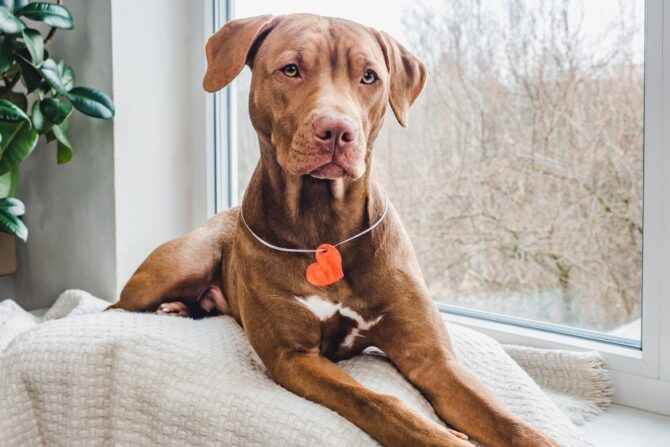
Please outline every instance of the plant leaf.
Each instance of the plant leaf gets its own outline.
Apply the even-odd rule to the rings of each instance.
[[[72,68],[62,59],[58,64],[58,71],[61,82],[65,90],[68,91],[74,87],[75,81],[75,74]]]
[[[8,38],[4,38],[0,47],[0,73],[6,72],[10,67],[13,61],[14,57],[12,53],[13,49],[11,44]]]
[[[73,150],[71,144],[68,139],[63,129],[58,126],[54,126],[52,130],[55,137],[58,141],[57,150],[57,160],[58,164],[62,164],[66,163],[70,161],[73,155]]]
[[[0,198],[11,197],[15,196],[18,188],[19,176],[19,171],[17,167],[15,169],[0,176]],[[4,123],[3,126],[7,126]]]
[[[63,144],[59,142],[57,146],[57,164],[63,164],[68,163],[72,159],[73,155],[73,151],[71,147]]]
[[[13,198],[2,198],[0,201],[0,209],[4,209],[8,211],[16,216],[20,217],[25,214],[25,207],[23,203],[19,199]]]
[[[65,103],[61,102],[55,98],[46,98],[41,102],[40,109],[44,115],[51,123],[56,124],[60,124],[71,114],[72,110],[72,105]]]
[[[67,91],[64,87],[62,82],[58,65],[53,59],[47,59],[41,64],[40,70],[43,76],[52,87],[57,91],[62,94],[66,93]]]
[[[27,241],[28,234],[28,230],[24,223],[16,216],[10,212],[0,207],[0,231],[6,233],[13,235],[23,240],[24,242]]]
[[[71,14],[69,12],[64,6],[50,3],[40,2],[33,2],[35,3],[30,3],[15,11],[16,16],[19,17],[23,16],[29,19],[37,21],[41,21],[50,26],[63,29],[72,29],[74,25]]]
[[[65,95],[75,108],[85,114],[94,117],[104,119],[112,119],[115,113],[114,106],[111,99],[105,94],[95,89],[84,87],[76,87],[67,92]]]
[[[0,177],[0,197],[4,198],[9,197],[12,187],[12,179],[13,171],[10,171],[1,176]]]
[[[7,174],[11,174],[11,179],[10,188],[8,196],[11,197],[15,197],[18,191],[19,177],[20,179],[19,167],[17,167],[11,171]]]
[[[42,76],[38,70],[27,59],[23,57],[17,52],[17,56],[16,60],[20,68],[21,72],[21,79],[28,93],[32,92],[36,89],[41,85],[43,81]]]
[[[52,128],[52,123],[47,120],[42,112],[40,107],[41,103],[41,100],[36,100],[33,104],[31,118],[33,126],[38,133],[43,134]]]
[[[40,32],[34,29],[26,28],[28,29],[23,30],[23,38],[27,48],[30,54],[33,65],[38,66],[43,62],[44,52],[44,42],[42,36]]]
[[[25,120],[29,121],[29,118],[23,110],[16,105],[10,101],[6,99],[0,99],[0,121],[11,122],[16,122]]]
[[[7,6],[0,6],[0,32],[8,34],[14,34],[19,33],[25,29],[24,23],[12,14],[10,10]]]
[[[18,123],[0,122],[0,137],[1,135],[0,144],[0,159],[9,142],[13,139],[15,135],[23,124],[22,122]]]
[[[3,6],[10,10],[14,7],[14,1],[12,0],[0,0],[0,6]]]
[[[27,158],[35,148],[39,136],[36,131],[26,124],[22,124],[11,140],[5,143],[5,147],[2,158],[0,160],[0,176],[15,168]]]
[[[27,104],[28,102],[27,97],[25,94],[16,92],[9,92],[11,93],[7,94],[7,99],[13,103],[18,107],[25,112],[26,110],[27,112]]]

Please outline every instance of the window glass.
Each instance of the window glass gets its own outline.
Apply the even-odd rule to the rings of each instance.
[[[640,337],[642,232],[644,45],[644,0],[560,0],[530,1],[512,0],[386,1],[380,14],[380,2],[341,1],[335,2],[246,0],[235,5],[238,17],[272,13],[310,12],[347,18],[388,31],[427,63],[429,75],[425,89],[410,115],[410,127],[401,129],[390,111],[375,148],[374,169],[404,221],[419,259],[430,291],[436,302],[608,333],[638,341]],[[247,102],[250,74],[247,68],[238,81],[239,190],[242,194],[258,158],[257,141],[248,119]]]

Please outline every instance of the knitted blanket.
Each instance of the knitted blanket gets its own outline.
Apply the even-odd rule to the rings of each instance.
[[[118,311],[100,312],[108,303],[79,290],[66,291],[40,320],[21,310],[11,299],[0,304],[0,446],[58,445],[69,446],[109,445],[118,446],[319,446],[376,446],[377,442],[338,414],[302,398],[275,384],[249,345],[240,327],[229,316],[197,320]],[[609,390],[600,361],[592,354],[532,351],[512,347],[509,352],[521,359],[542,385],[551,388],[551,399],[496,341],[464,327],[449,325],[459,360],[494,391],[511,410],[567,447],[591,446],[574,423],[608,402]],[[429,403],[395,369],[382,355],[361,355],[338,364],[370,389],[399,397],[417,411],[439,422]],[[544,357],[555,359],[545,367],[540,360]]]

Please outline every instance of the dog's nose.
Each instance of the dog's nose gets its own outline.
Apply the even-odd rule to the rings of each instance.
[[[318,142],[330,151],[334,151],[351,142],[355,139],[356,134],[356,130],[352,122],[346,119],[331,117],[318,117],[313,123],[314,136],[317,142]]]

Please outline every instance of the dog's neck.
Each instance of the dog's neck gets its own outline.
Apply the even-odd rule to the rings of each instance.
[[[256,233],[276,245],[286,245],[292,248],[315,248],[322,243],[337,243],[364,229],[377,219],[383,208],[383,194],[376,182],[371,180],[369,164],[362,178],[352,179],[320,180],[307,175],[294,175],[286,172],[277,164],[275,148],[261,139],[261,157],[248,186],[242,203],[246,220]]]

